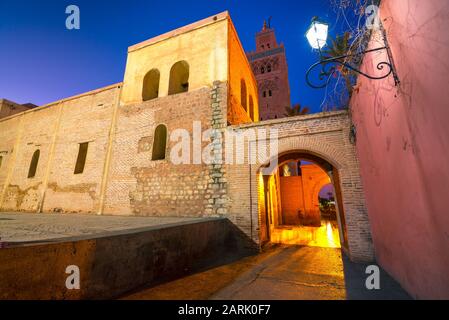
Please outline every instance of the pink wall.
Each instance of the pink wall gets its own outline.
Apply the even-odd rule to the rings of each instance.
[[[380,81],[359,77],[358,89],[351,102],[354,122],[357,128],[357,147],[377,258],[379,262],[390,274],[394,276],[411,295],[417,298],[449,298],[449,32],[449,0],[382,0],[381,14],[401,82],[397,89],[392,78]],[[373,61],[381,61],[378,55],[366,55],[363,65],[364,70],[373,72]]]

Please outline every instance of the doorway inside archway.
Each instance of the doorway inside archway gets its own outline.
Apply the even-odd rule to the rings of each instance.
[[[343,208],[341,204],[342,199],[339,184],[338,170],[325,160],[315,156],[304,153],[295,152],[280,156],[277,168],[268,175],[259,174],[259,213],[261,225],[260,229],[262,242],[303,245],[333,248],[347,247],[346,229]]]

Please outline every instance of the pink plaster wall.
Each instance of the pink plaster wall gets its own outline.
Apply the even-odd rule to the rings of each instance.
[[[449,32],[449,0],[382,0],[381,14],[401,82],[400,86],[396,89],[392,77],[378,82],[360,77],[357,90],[351,102],[354,122],[357,128],[357,147],[377,258],[380,264],[401,283],[404,288],[415,298],[449,298]],[[382,61],[379,55],[365,55],[363,70],[373,72],[375,65],[372,61]]]

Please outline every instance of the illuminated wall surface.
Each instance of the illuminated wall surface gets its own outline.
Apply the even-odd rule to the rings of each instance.
[[[446,0],[431,0],[427,1],[407,0],[401,1],[383,0],[380,11],[401,83],[399,88],[395,88],[392,77],[381,81],[372,81],[360,76],[358,86],[360,91],[354,95],[352,102],[353,115],[358,130],[357,145],[363,183],[366,196],[376,255],[382,266],[396,278],[409,293],[419,298],[449,298],[449,220],[447,195],[449,176],[449,127],[447,123],[449,116],[449,93],[447,89],[449,68],[446,62],[449,55],[449,41],[447,37],[449,8]],[[366,55],[363,65],[364,71],[374,71],[377,64],[384,57],[380,55]]]
[[[284,224],[289,224],[291,225],[300,224],[298,213],[300,210],[304,214],[304,218],[310,221],[311,224],[316,224],[320,225],[320,215],[318,198],[319,196],[319,192],[324,185],[331,183],[329,176],[320,168],[317,165],[310,164],[301,166],[302,176],[294,176],[280,177],[280,190],[284,213]]]
[[[341,247],[337,220],[332,221],[322,218],[319,207],[319,193],[322,187],[332,182],[329,176],[319,167],[313,164],[301,165],[302,176],[279,176],[279,170],[282,170],[283,166],[273,175],[264,181],[263,177],[259,175],[259,211],[262,216],[265,212],[265,205],[268,209],[270,225],[270,241],[274,243],[290,244],[337,248]],[[263,186],[265,182],[268,186]],[[267,223],[264,219],[263,224]],[[265,194],[262,190],[266,190]]]

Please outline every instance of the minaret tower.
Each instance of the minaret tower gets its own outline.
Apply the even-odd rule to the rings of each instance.
[[[262,30],[256,34],[256,50],[252,52],[247,53],[248,59],[251,63],[254,74],[258,83],[259,95],[259,111],[260,121],[285,117],[285,107],[291,107],[289,82],[288,77],[288,69],[284,45],[277,43],[274,29],[265,21]]]

